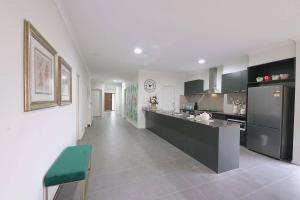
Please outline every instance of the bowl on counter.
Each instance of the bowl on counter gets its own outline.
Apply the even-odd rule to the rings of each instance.
[[[263,77],[257,77],[256,80],[258,82],[262,82],[263,81]]]
[[[272,80],[279,80],[280,79],[280,75],[272,75]]]
[[[280,74],[280,79],[283,80],[287,80],[289,78],[289,74]]]

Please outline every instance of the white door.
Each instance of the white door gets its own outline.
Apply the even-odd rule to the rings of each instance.
[[[102,91],[100,90],[92,90],[92,105],[93,117],[96,117],[101,116],[102,110],[102,101],[101,103],[102,99],[101,97],[102,95]]]
[[[164,86],[163,89],[162,100],[161,98],[162,104],[161,109],[168,111],[175,111],[175,86]]]

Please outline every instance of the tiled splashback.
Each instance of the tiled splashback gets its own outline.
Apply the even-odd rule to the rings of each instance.
[[[224,97],[224,111],[225,113],[229,113],[233,112],[233,102],[232,104],[233,100],[235,103],[238,99],[241,104],[246,104],[246,93],[233,93],[231,94],[225,94]]]
[[[181,105],[185,104],[186,105],[191,105],[193,106],[196,101],[198,104],[198,109],[205,110],[212,110],[223,111],[223,107],[224,97],[222,94],[215,94],[213,95],[201,95],[185,96],[181,96],[180,101],[181,99]]]
[[[221,94],[201,95],[185,96],[181,95],[180,98],[180,105],[190,105],[194,106],[194,103],[197,102],[198,104],[198,109],[223,111],[226,113],[232,113],[233,111],[233,106],[232,102],[237,100],[238,98],[241,103],[245,103],[246,101],[246,94],[244,93],[235,93],[231,94]]]

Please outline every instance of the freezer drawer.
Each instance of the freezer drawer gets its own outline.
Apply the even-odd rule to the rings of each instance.
[[[279,129],[275,129],[261,126],[259,126],[248,124],[247,127],[247,147],[251,150],[279,159],[281,158],[281,134]]]

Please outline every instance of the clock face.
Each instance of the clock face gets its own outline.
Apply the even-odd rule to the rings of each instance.
[[[144,87],[145,91],[150,92],[148,93],[154,92],[156,88],[156,84],[154,80],[150,79],[147,79],[144,83]]]

